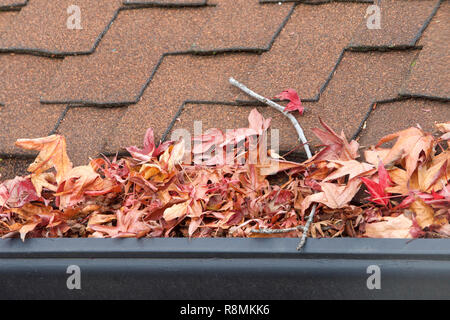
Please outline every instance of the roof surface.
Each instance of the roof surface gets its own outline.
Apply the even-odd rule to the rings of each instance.
[[[279,129],[280,151],[289,151],[297,146],[295,131],[283,115],[256,102],[227,83],[231,76],[269,99],[291,87],[298,92],[307,111],[303,116],[295,114],[313,145],[318,143],[309,129],[319,126],[319,117],[337,131],[344,130],[348,138],[357,137],[362,146],[373,144],[386,134],[418,124],[432,132],[434,121],[450,121],[450,0],[386,0],[376,1],[381,9],[381,29],[369,29],[366,24],[371,15],[369,0],[312,0],[308,1],[234,0],[0,0],[0,159],[0,172],[3,178],[23,173],[25,166],[35,154],[14,147],[15,139],[40,137],[56,132],[66,136],[70,156],[75,165],[83,164],[100,153],[113,154],[128,145],[141,145],[146,129],[153,126],[156,139],[167,137],[176,129],[185,128],[193,132],[193,122],[201,120],[203,130],[213,127],[225,129],[247,126],[247,115],[254,106],[266,117],[272,117],[272,129]],[[71,5],[79,6],[81,30],[67,27],[75,13]]]

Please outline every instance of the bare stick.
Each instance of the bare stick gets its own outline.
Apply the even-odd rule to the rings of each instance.
[[[314,203],[309,216],[306,224],[303,229],[305,231],[303,231],[301,239],[297,247],[297,250],[300,251],[303,247],[305,245],[310,226],[313,220],[315,212],[317,207],[317,203]]]
[[[282,229],[255,229],[251,230],[251,233],[268,234],[273,234],[286,233],[299,230],[301,229],[304,233],[304,226],[298,225],[300,226],[290,228]]]
[[[230,77],[229,82],[243,91],[250,96],[256,99],[261,102],[266,104],[276,109],[285,115],[291,122],[295,128],[297,132],[299,139],[303,144],[306,153],[308,158],[311,158],[312,156],[307,140],[302,129],[297,120],[291,113],[284,111],[284,107],[256,93],[234,79],[234,78]]]

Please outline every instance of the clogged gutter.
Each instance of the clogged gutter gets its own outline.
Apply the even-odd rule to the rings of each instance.
[[[348,141],[343,133],[338,134],[321,121],[323,128],[312,130],[321,141],[324,147],[304,163],[289,162],[266,147],[266,141],[270,120],[265,118],[254,109],[249,113],[249,126],[224,133],[218,129],[210,129],[205,134],[193,138],[194,147],[187,151],[183,140],[165,142],[156,147],[152,129],[147,130],[143,148],[129,147],[130,157],[119,159],[96,158],[84,166],[73,167],[66,150],[66,142],[64,136],[56,135],[34,139],[21,139],[16,142],[17,147],[39,151],[37,158],[28,168],[30,174],[0,183],[0,236],[4,238],[21,237],[90,237],[99,238],[132,237],[291,237],[365,237],[388,238],[450,237],[450,140],[450,122],[435,124],[440,136],[434,136],[417,127],[411,127],[384,137],[377,144],[364,152],[364,161],[360,159],[359,146],[356,140]],[[284,112],[303,112],[299,97],[288,89],[279,98],[292,100]],[[363,203],[354,200],[361,189],[366,189],[367,199]],[[282,184],[268,182],[273,174],[285,177]],[[391,148],[382,148],[383,143],[396,140]]]

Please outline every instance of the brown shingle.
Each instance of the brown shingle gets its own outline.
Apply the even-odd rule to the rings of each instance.
[[[288,4],[279,5],[275,4],[260,5],[258,0],[214,0],[215,7],[209,20],[205,22],[202,31],[195,43],[195,49],[210,51],[225,49],[251,48],[262,49],[267,48],[291,9],[292,5]]]
[[[4,34],[3,33],[8,26],[13,22],[16,17],[17,17],[18,13],[13,11],[7,11],[5,12],[0,12],[0,34]]]
[[[143,87],[163,54],[172,51],[188,50],[194,38],[197,34],[210,8],[169,9],[165,8],[149,8],[147,9],[129,10],[121,11],[119,15],[100,43],[96,51],[91,55],[66,58],[61,69],[55,76],[48,89],[43,95],[43,100],[104,103],[133,102],[140,96]]]
[[[424,46],[417,60],[412,67],[408,78],[402,91],[403,94],[415,96],[427,96],[440,98],[450,100],[450,53],[449,49],[450,37],[450,2],[443,2],[424,34],[423,39],[420,40],[420,44]]]
[[[75,16],[75,11],[68,11],[70,6],[75,4],[73,0],[60,0],[56,1],[40,0],[33,0],[27,6],[22,9],[17,17],[5,32],[0,41],[0,50],[5,51],[20,51],[31,52],[41,54],[61,54],[59,55],[87,52],[92,51],[96,45],[97,40],[99,39],[113,17],[115,12],[121,6],[121,0],[96,1],[84,0],[78,0],[76,3],[80,10],[80,19],[81,30],[68,28],[68,23],[72,21],[71,17]]]
[[[337,62],[343,50],[349,42],[352,34],[364,13],[366,5],[351,3],[335,3],[316,6],[298,5],[270,51],[262,54],[254,69],[251,70],[248,86],[257,92],[271,98],[285,89],[294,88],[302,99],[314,99],[324,85]]]
[[[433,12],[433,10],[439,1],[437,0],[384,0],[379,3],[380,13],[380,29],[369,29],[367,25],[367,21],[373,13],[368,14],[365,19],[362,19],[361,23],[350,44],[351,47],[383,47],[406,46],[414,45],[420,34],[421,29],[426,25],[428,19]]]
[[[219,101],[233,102],[239,94],[239,90],[231,86],[228,82],[229,76],[244,77],[249,67],[255,60],[257,56],[250,54],[223,54],[215,56],[170,56],[165,59],[138,104],[129,106],[127,112],[121,120],[109,141],[107,150],[113,152],[118,148],[129,145],[140,144],[147,128],[154,127],[156,140],[160,138],[184,101],[188,100]],[[222,121],[220,113],[215,120]]]
[[[367,122],[366,129],[362,131],[360,141],[361,145],[369,146],[377,143],[379,139],[386,135],[415,126],[418,124],[426,131],[431,132],[435,132],[434,122],[443,122],[450,119],[450,105],[441,102],[429,101],[422,99],[409,99],[407,100],[383,104],[379,104],[372,112]]]
[[[111,130],[126,109],[120,108],[113,108],[103,109],[99,108],[71,107],[68,111],[56,132],[66,137],[68,154],[74,165],[83,165],[89,163],[89,157],[95,158],[103,151],[106,139],[111,133]]]
[[[367,113],[372,102],[396,98],[398,91],[407,72],[409,65],[414,58],[417,52],[413,51],[396,51],[392,52],[376,52],[360,53],[346,52],[329,85],[321,97],[318,103],[313,106],[311,114],[312,119],[305,118],[306,127],[317,126],[317,117],[319,116],[339,133],[343,129],[349,139],[354,134],[364,117]]]
[[[8,158],[6,159],[0,159],[0,181],[3,181],[8,179],[12,179],[17,175],[25,175],[29,174],[27,171],[28,166],[33,162],[33,159],[22,159],[12,158]]]
[[[43,87],[46,86],[49,80],[55,71],[61,64],[61,60],[40,57],[6,54],[8,55],[0,55],[0,80],[0,101],[5,105],[0,107],[0,153],[29,153],[17,148],[14,145],[15,140],[19,138],[34,138],[47,136],[54,127],[59,116],[64,108],[62,105],[41,105],[39,101],[39,95]]]

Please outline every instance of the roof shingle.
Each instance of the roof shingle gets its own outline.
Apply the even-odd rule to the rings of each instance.
[[[77,0],[76,5],[79,9],[80,27],[83,29],[73,29],[73,23],[77,13],[74,9],[70,9],[75,3],[71,0],[60,0],[56,1],[40,0],[34,0],[22,9],[14,20],[6,29],[0,40],[0,52],[22,52],[41,55],[58,56],[89,53],[93,51],[103,36],[121,4],[121,0],[96,1],[86,0]]]
[[[283,115],[256,102],[228,83],[228,78],[232,76],[260,94],[270,98],[288,88],[296,89],[308,110],[303,116],[296,115],[312,145],[319,143],[310,130],[319,126],[319,116],[337,131],[344,130],[347,136],[358,135],[363,146],[374,143],[383,135],[418,123],[426,130],[433,130],[432,122],[450,120],[450,87],[449,68],[450,2],[441,0],[384,0],[376,3],[381,5],[381,30],[367,30],[367,8],[374,1],[356,0],[160,0],[50,1],[0,0],[0,9],[18,10],[14,12],[0,12],[0,147],[2,179],[24,171],[26,159],[34,154],[14,147],[16,138],[40,137],[54,132],[66,135],[70,157],[76,165],[85,163],[102,152],[112,154],[127,145],[140,145],[147,128],[154,127],[156,140],[183,127],[192,134],[194,121],[202,120],[204,130],[213,127],[228,129],[246,126],[250,105],[255,105],[265,117],[272,117],[272,129],[279,130],[280,152],[292,150],[300,151],[294,129]],[[73,4],[80,6],[82,30],[67,29],[68,6]]]

